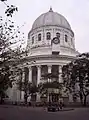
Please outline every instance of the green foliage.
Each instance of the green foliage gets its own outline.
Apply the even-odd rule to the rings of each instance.
[[[47,82],[42,84],[43,89],[48,88],[58,88],[58,89],[62,87],[60,83],[56,81],[52,82]]]
[[[32,84],[29,90],[29,94],[32,94],[38,92],[38,87],[34,85],[34,87]]]
[[[0,0],[1,2],[8,1],[6,0]]]
[[[9,78],[11,74],[10,72],[10,68],[7,66],[4,67],[4,68],[0,70],[0,97],[2,98],[6,96],[6,95],[5,91],[9,88],[7,87],[12,87],[12,82]]]
[[[69,91],[74,93],[75,94],[77,92],[79,94],[81,101],[86,99],[86,98],[89,94],[89,53],[82,53],[84,54],[80,54],[78,57],[77,55],[77,59],[68,64],[63,66],[62,71],[63,71],[62,75],[64,83],[64,84]],[[78,89],[76,92],[76,83],[78,85]],[[86,101],[83,103],[86,104]]]
[[[18,8],[12,5],[11,6],[7,6],[7,8],[5,12],[5,13],[7,16],[11,16],[12,18],[13,13],[16,11],[18,11]]]
[[[0,0],[6,7],[5,13],[7,17],[8,16],[12,17],[13,13],[16,11],[18,11],[18,8],[17,7],[13,5],[9,5],[7,4],[7,0]]]
[[[48,73],[41,76],[45,79],[47,79],[50,78],[48,79],[54,78],[58,78],[58,74]]]
[[[63,94],[62,93],[62,91],[63,85],[56,81],[52,81],[54,82],[50,82],[40,83],[38,86],[39,94],[40,92],[41,96],[44,96],[44,93],[47,97],[49,94],[49,90],[52,94],[54,92],[52,91],[56,89],[59,90],[59,95]]]
[[[21,57],[20,55],[22,54],[22,46],[24,39],[23,41],[24,37],[23,39],[23,33],[21,36],[20,29],[18,26],[16,28],[13,21],[12,23],[12,21],[8,19],[4,20],[0,15],[0,94],[1,98],[3,97],[6,91],[9,87],[12,87],[12,83],[15,79],[15,77],[17,76],[13,75],[13,67],[15,68],[17,64],[20,61]]]
[[[23,91],[27,94],[32,94],[38,92],[38,87],[34,85],[30,82],[29,83],[28,76],[29,72],[27,68],[25,68],[23,72],[24,72],[25,76],[23,77],[25,77],[23,81],[22,78],[23,80],[22,75],[22,70],[20,70],[19,75],[19,80],[17,81],[18,89],[21,91]]]
[[[62,95],[63,84],[62,84],[55,80],[56,81],[51,81],[51,79],[56,78],[54,79],[58,79],[58,75],[59,73],[54,74],[56,73],[48,73],[43,75],[42,76],[43,80],[46,79],[46,80],[50,79],[50,80],[43,83],[40,83],[38,86],[39,93],[40,93],[42,98],[43,97],[45,96],[45,97],[49,96],[50,98],[50,94],[56,94],[55,91],[57,90],[58,97],[61,97]]]
[[[17,28],[14,24],[14,22],[8,19],[9,17],[5,20],[6,19],[3,19],[0,15],[0,94],[1,102],[4,96],[5,96],[6,90],[10,87],[12,87],[12,84],[14,80],[16,84],[18,78],[17,78],[20,71],[19,68],[18,64],[21,63],[21,60],[23,56],[22,55],[24,52],[25,55],[25,50],[23,51],[22,46],[23,43],[24,45],[24,33],[21,34],[20,29],[23,25],[21,27],[17,26]],[[12,17],[13,13],[16,11],[18,11],[18,8],[13,5],[7,5],[8,0],[0,0],[6,7],[5,13],[7,17],[8,16]],[[20,89],[22,88],[22,84],[21,82],[19,87]]]

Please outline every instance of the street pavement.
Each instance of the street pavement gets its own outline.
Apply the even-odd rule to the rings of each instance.
[[[69,110],[69,112],[67,107],[64,111],[52,112],[48,112],[45,110],[43,109],[45,108],[40,108],[34,107],[36,108],[28,107],[24,107],[14,106],[0,105],[0,120],[89,120],[89,108],[74,108],[74,110]]]

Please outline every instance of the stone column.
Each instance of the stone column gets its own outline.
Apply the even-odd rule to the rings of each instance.
[[[17,102],[17,89],[16,84],[17,83],[13,82],[12,93],[12,99],[13,103]]]
[[[41,76],[41,66],[37,66],[37,86],[40,82]]]
[[[41,77],[41,66],[37,66],[37,87],[39,85]],[[37,95],[36,101],[39,102],[40,102],[40,94],[38,92]]]
[[[48,73],[51,73],[52,65],[48,65]]]
[[[71,93],[70,92],[68,98],[69,96],[69,102],[72,103],[73,101],[73,94]]]
[[[29,82],[32,82],[32,67],[30,65],[29,70]]]
[[[25,80],[25,72],[23,68],[22,73],[22,82],[26,81]]]
[[[21,93],[21,101],[24,101],[24,94],[25,94],[23,90]]]
[[[51,73],[52,65],[48,65],[48,73]],[[51,82],[51,79],[48,79],[48,82]]]
[[[23,67],[22,72],[22,82],[26,81],[25,80],[25,72]],[[21,101],[24,101],[24,91],[21,91]]]
[[[62,67],[63,66],[59,65],[59,83],[62,83]]]
[[[37,97],[36,98],[36,102],[40,102],[41,101],[40,98],[40,93],[36,93]]]

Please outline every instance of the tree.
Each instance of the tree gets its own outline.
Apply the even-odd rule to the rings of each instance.
[[[34,96],[34,94],[36,94],[38,92],[38,87],[35,85],[32,84],[31,82],[29,82],[28,74],[29,74],[28,68],[27,68],[26,67],[24,68],[24,75],[26,75],[22,78],[22,70],[21,69],[19,69],[19,73],[18,76],[19,76],[19,78],[17,82],[17,86],[18,86],[18,88],[20,91],[24,91],[24,102],[25,102],[25,104],[27,104],[27,99],[29,97],[29,94],[32,97]],[[24,78],[24,79],[23,78]],[[23,80],[22,80],[23,79]]]
[[[7,0],[0,0],[6,7],[5,13],[7,17],[8,16],[12,17],[13,13],[16,11],[18,11],[18,8],[17,7],[13,5],[9,5],[7,4]]]
[[[52,101],[57,102],[59,99],[59,97],[62,97],[62,88],[63,88],[62,84],[58,83],[60,82],[54,81],[53,82],[49,82],[41,83],[39,85],[39,91],[41,95],[42,96],[46,95],[44,96],[49,97],[49,102]],[[55,91],[56,89],[57,93]],[[54,97],[53,98],[53,96],[54,96]]]
[[[29,95],[33,98],[34,94],[36,94],[38,91],[38,87],[34,85],[32,85],[32,83],[25,80],[24,82],[19,80],[17,83],[18,87],[18,88],[20,91],[24,91],[24,100],[25,104],[27,104],[27,100],[29,96]],[[32,100],[33,100],[33,99],[32,99]]]
[[[81,102],[82,103],[86,106],[86,101],[87,97],[89,94],[89,53],[82,53],[84,54],[79,54],[81,55],[77,56],[76,60],[75,60],[68,64],[63,66],[62,71],[63,71],[63,75],[61,76],[63,76],[64,84],[69,91],[75,95],[75,94],[78,95],[79,95]]]
[[[3,99],[2,96],[5,95],[5,91],[9,88],[7,87],[11,87],[11,84],[14,80],[15,76],[13,74],[13,69],[11,69],[17,66],[17,63],[19,63],[21,58],[22,50],[22,45],[24,41],[24,39],[23,34],[20,33],[20,29],[17,25],[17,27],[14,26],[14,22],[11,22],[13,21],[6,19],[8,20],[4,20],[1,16],[0,19],[0,94],[1,100]]]
[[[51,100],[51,95],[52,97],[53,93],[57,102],[60,96],[61,97],[62,96],[62,92],[61,91],[63,87],[64,86],[57,81],[51,81],[52,78],[58,78],[58,74],[49,73],[42,75],[43,79],[48,79],[50,80],[43,83],[40,83],[38,87],[39,89],[39,93],[40,91],[41,96],[45,96],[43,95],[49,96],[49,102],[50,100],[53,101],[53,97]],[[57,94],[56,95],[55,90],[57,90]],[[54,101],[55,101],[55,100],[54,99]]]
[[[9,78],[10,74],[9,67],[7,66],[5,66],[5,69],[1,70],[0,73],[0,95],[1,99],[0,101],[1,105],[3,102],[3,98],[7,96],[6,95],[4,91],[5,91],[9,88],[7,87],[12,87],[12,84],[10,79]]]

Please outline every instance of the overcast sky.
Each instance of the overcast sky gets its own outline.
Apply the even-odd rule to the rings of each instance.
[[[77,49],[80,52],[89,52],[89,0],[8,0],[8,5],[10,5],[12,4],[17,6],[18,8],[18,12],[14,14],[13,19],[16,23],[16,24],[20,26],[24,24],[24,26],[21,31],[25,32],[26,37],[31,28],[33,23],[37,17],[41,14],[49,11],[50,6],[52,7],[53,11],[57,12],[63,15],[67,19],[71,26],[71,27],[75,34],[76,51]],[[6,7],[5,6],[5,5],[0,2],[0,16],[4,16],[4,12]]]

